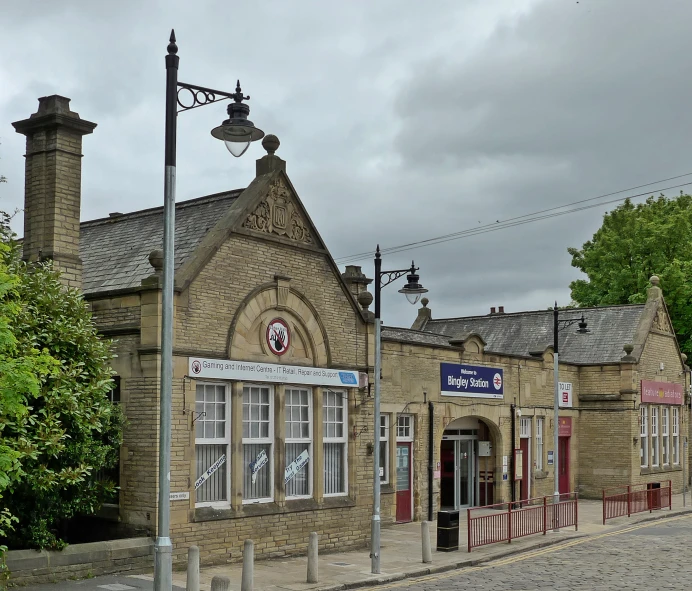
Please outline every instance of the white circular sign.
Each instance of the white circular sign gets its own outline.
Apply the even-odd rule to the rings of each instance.
[[[290,345],[290,332],[287,322],[280,318],[276,318],[270,322],[267,328],[267,343],[272,353],[280,356],[286,353]]]
[[[493,378],[493,385],[496,390],[500,390],[502,387],[502,376],[498,373],[496,373]]]

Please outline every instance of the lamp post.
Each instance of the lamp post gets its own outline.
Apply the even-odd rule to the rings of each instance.
[[[243,96],[238,80],[235,94],[189,84],[178,81],[179,56],[174,32],[172,30],[165,60],[166,66],[165,170],[164,185],[164,224],[163,247],[164,258],[162,294],[159,453],[158,502],[157,536],[155,544],[155,564],[154,591],[170,591],[172,587],[172,544],[169,536],[170,524],[170,474],[171,412],[173,359],[173,311],[176,151],[177,113],[216,102],[229,99],[234,100],[228,107],[229,118],[211,132],[213,137],[224,141],[233,156],[239,157],[246,151],[250,143],[263,137],[264,133],[246,119],[250,108],[241,102],[250,98]],[[181,91],[187,91],[188,95],[181,98]]]
[[[373,511],[371,525],[371,573],[380,574],[380,531],[381,527],[380,512],[380,476],[379,472],[380,464],[380,385],[381,363],[381,326],[380,305],[381,289],[404,275],[407,275],[407,284],[398,292],[404,294],[412,305],[418,302],[420,296],[428,291],[420,285],[418,271],[413,262],[409,269],[382,271],[380,249],[378,244],[375,257],[375,357],[374,380],[375,384],[374,405],[374,444],[373,501]]]
[[[554,452],[554,503],[558,503],[560,498],[559,485],[559,455],[558,450],[559,440],[558,436],[559,432],[559,399],[560,394],[559,390],[558,345],[558,334],[560,330],[572,325],[578,322],[578,333],[583,334],[588,333],[587,324],[583,314],[579,317],[560,319],[557,303],[556,301],[553,311],[553,338],[554,360]],[[557,532],[557,524],[555,524],[555,529]]]

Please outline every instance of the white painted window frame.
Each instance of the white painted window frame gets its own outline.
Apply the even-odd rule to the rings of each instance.
[[[195,412],[193,416],[195,420],[195,458],[198,446],[225,446],[226,463],[226,484],[227,498],[223,500],[196,502],[197,490],[192,492],[195,498],[195,507],[212,507],[225,508],[230,506],[231,462],[230,452],[231,422],[229,398],[229,384],[225,383],[204,381],[205,382],[196,382],[195,393]],[[197,437],[197,432],[200,426],[204,429],[206,423],[211,422],[206,420],[204,408],[206,400],[206,388],[214,388],[215,394],[217,388],[222,388],[224,393],[224,437]],[[201,406],[197,396],[200,386],[205,394]],[[200,477],[195,469],[195,481]],[[214,420],[214,425],[218,421]]]
[[[323,389],[323,443],[324,466],[325,474],[323,475],[325,490],[327,483],[326,474],[327,460],[325,448],[326,444],[341,444],[343,447],[343,468],[344,482],[343,491],[330,493],[324,492],[324,497],[340,497],[348,495],[348,433],[348,394],[346,390],[330,389]],[[330,393],[341,394],[342,406],[342,435],[329,437],[327,434],[327,411],[328,407],[327,402]],[[338,424],[335,420],[334,425]]]
[[[649,448],[648,423],[648,407],[642,404],[640,407],[640,466],[646,469],[649,465],[649,457],[650,453]]]
[[[244,383],[243,390],[242,408],[244,414],[245,400],[245,393],[246,389],[251,392],[252,387],[260,389],[260,396],[263,389],[268,390],[268,435],[265,437],[242,436],[242,446],[241,455],[239,461],[244,461],[244,453],[246,445],[260,445],[265,444],[269,446],[270,453],[267,454],[269,461],[260,470],[269,470],[269,488],[270,496],[257,498],[246,499],[244,487],[245,479],[245,473],[249,468],[249,466],[243,466],[243,471],[241,484],[241,488],[243,496],[242,504],[257,504],[273,502],[274,498],[274,464],[275,460],[274,421],[274,390],[273,386],[262,383]],[[253,420],[247,421],[243,418],[242,422],[244,431],[246,422],[251,423]],[[259,422],[261,426],[262,421],[260,417]]]
[[[309,459],[307,467],[308,488],[309,492],[305,495],[290,495],[286,492],[286,500],[312,498],[314,493],[313,469],[314,463],[313,426],[313,412],[312,403],[313,393],[310,387],[286,386],[284,390],[285,394],[284,396],[285,426],[286,430],[285,435],[285,445],[294,444],[307,444]],[[289,411],[294,405],[288,405],[289,392],[305,392],[307,396],[308,437],[289,437],[289,427],[297,423],[289,419]],[[302,426],[306,421],[299,420],[297,424]],[[286,463],[288,464],[288,456],[285,452]],[[299,404],[298,407],[303,409],[303,405]]]

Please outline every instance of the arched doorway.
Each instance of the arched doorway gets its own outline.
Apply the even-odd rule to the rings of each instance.
[[[499,448],[499,442],[488,423],[476,417],[463,417],[455,420],[446,427],[442,437],[440,452],[440,510],[458,510],[469,507],[493,504],[495,495],[495,450]]]

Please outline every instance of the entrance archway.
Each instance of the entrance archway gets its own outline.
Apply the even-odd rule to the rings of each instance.
[[[461,417],[450,423],[444,430],[440,447],[440,509],[445,510],[458,510],[469,507],[493,504],[495,496],[495,481],[496,451],[501,449],[499,431],[495,425],[479,417]]]

